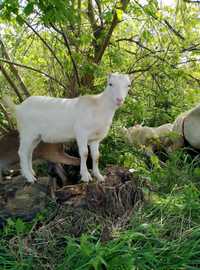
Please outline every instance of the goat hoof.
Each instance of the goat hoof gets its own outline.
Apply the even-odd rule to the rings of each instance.
[[[87,184],[90,182],[83,179],[82,179],[78,182],[84,184],[82,183]]]
[[[96,175],[94,175],[98,183],[99,182],[105,182],[105,177],[100,174]]]
[[[85,175],[83,176],[82,177],[80,181],[86,183],[90,182],[91,180],[92,182],[92,178],[89,172]]]
[[[26,178],[28,179],[26,180],[30,183],[33,183],[37,182],[37,178],[33,176],[33,177]]]

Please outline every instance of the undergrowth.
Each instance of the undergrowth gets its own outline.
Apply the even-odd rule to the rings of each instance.
[[[38,215],[32,223],[26,223],[21,220],[8,220],[7,225],[1,230],[0,251],[0,270],[6,270],[10,269],[23,270],[35,269],[76,270],[174,270],[195,270],[200,269],[200,181],[199,156],[191,157],[186,150],[178,151],[170,155],[164,166],[160,167],[156,157],[152,159],[153,166],[149,164],[142,152],[124,144],[117,131],[119,126],[115,125],[101,147],[102,158],[101,163],[103,168],[106,164],[116,164],[135,169],[137,173],[143,176],[152,188],[151,192],[144,190],[146,197],[146,203],[129,215],[128,222],[118,221],[114,223],[107,221],[111,234],[110,240],[102,241],[102,234],[105,224],[101,223],[99,218],[90,218],[90,225],[82,235],[75,236],[65,231],[59,232],[59,226],[50,232],[48,228],[48,213]],[[81,220],[69,219],[72,227]],[[46,226],[45,237],[39,229]],[[67,213],[64,218],[67,219]]]

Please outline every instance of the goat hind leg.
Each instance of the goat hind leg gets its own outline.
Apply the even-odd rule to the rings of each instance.
[[[34,149],[36,148],[40,141],[39,139],[35,139],[35,141],[34,139],[30,147],[29,154],[29,159],[28,157],[29,161],[29,169],[35,177],[35,173],[32,166],[33,154]]]

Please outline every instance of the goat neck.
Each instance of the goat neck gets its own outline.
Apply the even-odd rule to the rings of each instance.
[[[114,114],[118,107],[115,103],[111,92],[109,88],[110,87],[106,87],[104,91],[101,93],[99,97],[106,111],[109,112],[114,115]]]

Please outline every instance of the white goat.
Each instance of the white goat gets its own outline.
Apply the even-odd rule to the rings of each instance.
[[[122,127],[121,132],[124,137],[125,141],[129,142],[128,143],[137,147],[147,147],[146,151],[145,151],[148,155],[152,155],[154,151],[154,147],[155,149],[159,148],[159,146],[163,145],[164,149],[165,147],[167,151],[170,149],[168,149],[171,143],[170,133],[172,132],[173,125],[169,123],[156,127],[151,127],[143,126],[138,124],[132,127],[128,128]]]
[[[180,138],[180,146],[182,142],[182,147],[184,144],[186,140],[190,145],[191,146],[196,149],[200,149],[200,124],[199,126],[200,120],[200,104],[198,104],[198,105],[187,111],[181,114],[175,119],[174,124],[173,131],[177,132],[179,134]]]
[[[144,126],[137,124],[134,126],[127,129],[128,128],[123,127],[121,130],[124,136],[125,136],[129,143],[134,145],[137,146],[149,144],[149,141],[155,139],[159,139],[164,136],[168,136],[171,131],[172,131],[173,125],[169,123],[156,127],[150,127]]]
[[[99,182],[105,180],[98,169],[99,149],[99,144],[107,134],[112,122],[113,117],[116,110],[124,101],[131,83],[129,76],[124,74],[113,73],[108,78],[107,86],[103,92],[97,95],[90,95],[77,97],[72,99],[56,98],[41,96],[32,96],[28,98],[22,103],[15,106],[7,97],[7,105],[16,112],[17,124],[20,135],[20,143],[19,152],[21,170],[24,177],[30,182],[36,181],[32,167],[32,154],[34,149],[40,141],[51,143],[63,143],[75,138],[78,145],[81,162],[80,172],[82,181],[88,182],[92,179],[86,164],[88,153],[88,144],[90,147],[93,164],[93,174]]]

